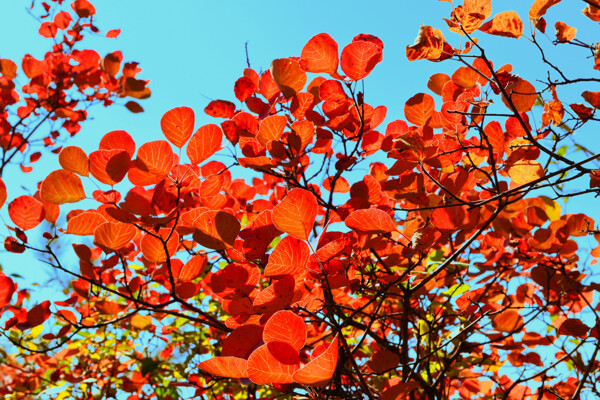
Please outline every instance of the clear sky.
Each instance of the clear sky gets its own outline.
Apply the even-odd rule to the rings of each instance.
[[[122,107],[96,108],[89,111],[94,120],[85,121],[82,131],[68,143],[79,146],[87,152],[95,150],[102,135],[109,131],[121,129],[128,131],[139,145],[145,141],[163,139],[159,123],[162,113],[176,106],[189,106],[196,111],[196,127],[216,121],[202,112],[209,99],[221,98],[234,102],[233,85],[246,66],[245,43],[247,42],[251,66],[258,71],[269,68],[271,59],[299,55],[304,44],[315,34],[326,31],[337,41],[341,49],[358,33],[368,33],[380,37],[385,44],[383,60],[365,81],[366,102],[374,106],[382,104],[388,108],[387,122],[403,118],[404,102],[415,93],[426,91],[428,77],[435,72],[451,73],[458,65],[454,62],[434,63],[423,61],[409,63],[405,56],[405,47],[413,42],[422,23],[442,29],[448,41],[458,47],[460,36],[448,31],[442,17],[449,17],[451,7],[448,2],[435,0],[409,1],[372,1],[336,0],[292,2],[278,1],[215,1],[179,0],[171,2],[140,0],[98,0],[94,2],[97,12],[93,22],[104,32],[118,27],[123,31],[117,39],[106,39],[102,33],[84,40],[85,47],[95,49],[102,55],[114,50],[122,50],[125,61],[138,61],[143,71],[138,77],[151,80],[152,98],[140,102],[147,112],[134,115]],[[50,42],[37,34],[39,22],[26,12],[31,1],[0,0],[2,11],[0,15],[0,57],[13,59],[19,63],[25,52],[41,59]],[[476,33],[477,37],[497,66],[507,63],[514,64],[514,72],[532,81],[545,78],[533,46],[525,37],[517,40]],[[588,31],[580,30],[577,37],[591,42],[597,30],[580,12],[585,2],[572,0],[561,3],[548,11],[548,37],[538,34],[547,46],[554,37],[554,22],[560,19],[570,25],[588,27]],[[59,168],[56,155],[48,155],[34,166],[34,172],[25,177],[16,166],[4,177],[9,187],[9,200],[19,195],[18,186],[33,188],[44,172]],[[562,45],[551,50],[548,55],[555,57],[576,74],[593,75],[592,63],[581,65],[568,62],[571,54],[582,53]],[[524,19],[526,33],[530,33],[527,10],[532,1],[516,0],[494,0],[493,14],[510,9],[517,10]],[[2,252],[0,260],[7,272],[18,271],[27,273],[14,258]],[[581,102],[578,91],[567,102]],[[39,278],[39,273],[29,269],[29,276]],[[8,222],[5,206],[0,215]]]

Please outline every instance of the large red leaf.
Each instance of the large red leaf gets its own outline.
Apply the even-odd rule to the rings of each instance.
[[[145,142],[138,150],[135,166],[143,172],[147,172],[159,176],[164,176],[168,175],[173,165],[173,152],[170,144],[167,141],[162,140],[158,141]]]
[[[289,306],[293,300],[295,283],[295,279],[291,275],[286,275],[263,290],[258,294],[253,303],[253,308],[256,313],[264,314],[271,313],[281,310]]]
[[[305,271],[308,260],[310,256],[310,250],[306,242],[290,236],[286,236],[279,242],[269,257],[269,260],[264,272],[266,277],[279,277],[285,275],[296,275]]]
[[[321,33],[312,37],[302,49],[301,55],[299,63],[302,69],[308,72],[318,73],[322,72],[332,74],[336,74],[339,61],[338,50],[338,44],[326,33]]]
[[[11,278],[0,272],[0,314],[3,307],[9,304],[12,297],[16,289],[15,285]]]
[[[45,213],[43,203],[31,196],[24,195],[16,198],[9,204],[8,209],[9,216],[12,222],[21,229],[26,230],[34,228],[44,219]]]
[[[299,370],[293,375],[293,380],[298,383],[313,386],[325,386],[332,378],[336,368],[338,360],[339,350],[338,336],[336,335],[332,342],[326,350]]]
[[[59,154],[59,162],[63,169],[76,173],[83,176],[89,176],[89,162],[88,158],[86,154],[81,148],[74,146],[69,146],[63,148]]]
[[[68,219],[67,229],[67,233],[76,235],[80,235],[84,236],[93,234],[96,228],[102,224],[107,222],[105,217],[100,213],[93,210],[88,210],[74,216]]]
[[[281,115],[275,115],[265,118],[261,123],[256,138],[261,145],[266,146],[268,142],[275,140],[276,141],[280,139],[286,126],[287,118]]]
[[[199,164],[214,154],[221,146],[223,135],[221,128],[213,123],[200,127],[192,137],[187,147],[186,152],[192,164]]]
[[[236,217],[226,212],[220,211],[212,210],[203,213],[196,218],[194,222],[194,226],[196,230],[193,236],[195,241],[205,247],[216,250],[221,250],[231,248],[241,228],[240,224]]]
[[[233,378],[248,378],[247,368],[248,364],[245,359],[236,357],[214,357],[198,364],[199,369],[212,375]]]
[[[161,119],[161,129],[167,140],[179,148],[182,148],[191,136],[193,132],[195,117],[193,110],[188,107],[177,107],[166,112]]]
[[[424,126],[432,116],[435,110],[435,102],[432,96],[424,93],[418,93],[412,97],[405,103],[404,112],[407,120],[417,126]]]
[[[58,170],[50,173],[45,180],[41,183],[40,192],[40,197],[43,201],[47,201],[54,204],[74,203],[86,198],[86,196],[80,179],[75,173],[64,170]]]
[[[248,325],[243,325],[235,329],[227,337],[223,342],[221,353],[222,356],[229,356],[238,357],[246,359],[248,358],[252,351],[262,344],[263,327],[259,325],[250,324]]]
[[[247,296],[255,290],[260,274],[258,267],[252,264],[246,263],[230,263],[223,269],[217,271],[211,276],[210,283],[211,289],[220,297],[233,300],[242,298]]]
[[[204,271],[207,265],[207,260],[206,256],[201,254],[197,254],[190,259],[182,268],[180,272],[178,277],[180,281],[191,281],[195,279],[201,275]]]
[[[94,232],[94,243],[100,247],[106,252],[116,251],[127,245],[135,236],[137,232],[136,228],[133,225],[119,222],[105,222],[105,223],[97,227]]]
[[[303,89],[307,79],[307,75],[300,67],[298,62],[289,58],[285,58],[283,59],[274,59],[271,65],[271,74],[278,86],[280,90],[284,95],[288,99],[294,96]]]
[[[278,205],[274,207],[272,215],[274,225],[280,230],[302,240],[308,240],[314,224],[318,210],[316,199],[312,193],[303,189],[296,188],[290,191],[287,195]]]
[[[120,149],[103,149],[90,153],[89,158],[89,162],[90,172],[94,178],[101,182],[112,186],[120,182],[125,176],[129,170],[130,164],[130,155],[126,150]]]
[[[41,324],[49,318],[51,314],[50,307],[50,301],[46,300],[41,303],[36,305],[30,309],[27,313],[27,321],[30,327],[35,327]]]
[[[288,310],[285,310],[277,312],[271,316],[265,325],[263,335],[263,340],[265,343],[276,342],[281,342],[288,343],[291,347],[297,351],[300,351],[306,342],[306,325],[303,318]]]
[[[284,384],[293,382],[293,375],[300,367],[299,352],[287,343],[279,342],[271,342],[263,345],[254,351],[250,356],[248,360],[248,378],[253,382],[259,384],[267,384],[271,383]]]
[[[363,233],[385,233],[395,231],[396,227],[394,222],[388,213],[380,209],[374,208],[368,209],[360,209],[353,212],[346,218],[345,223],[347,227],[356,231]]]
[[[376,65],[378,63],[382,60],[382,51],[380,47],[373,42],[361,41],[349,43],[342,51],[340,65],[345,74],[352,80],[359,80],[364,78],[369,75]]]

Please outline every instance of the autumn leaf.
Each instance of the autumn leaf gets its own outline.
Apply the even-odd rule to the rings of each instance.
[[[261,346],[252,353],[248,359],[247,370],[249,379],[256,384],[284,384],[293,382],[293,375],[300,367],[300,362],[298,352],[287,343],[283,342],[270,342]]]
[[[406,56],[409,61],[413,61],[422,59],[435,60],[439,59],[442,55],[444,50],[444,38],[442,32],[438,29],[434,29],[430,26],[421,25],[419,32],[414,44],[406,47]]]
[[[88,157],[84,151],[80,148],[75,146],[68,146],[63,148],[59,154],[59,162],[62,168],[68,171],[76,173],[82,176],[89,176],[89,162]]]
[[[374,68],[382,59],[382,49],[372,42],[360,41],[349,43],[342,51],[340,59],[340,65],[344,73],[352,80],[359,80],[364,78],[369,75]]]
[[[533,107],[537,98],[537,93],[533,85],[527,81],[521,78],[517,78],[517,80],[508,84],[505,90],[512,104],[515,108],[517,112],[529,112]],[[502,100],[507,107],[511,110],[511,107],[508,100],[503,95]]]
[[[196,131],[190,140],[187,147],[186,152],[192,164],[199,164],[211,156],[220,149],[223,137],[222,131],[220,127],[214,124],[209,124],[203,126]]]
[[[64,170],[58,170],[50,173],[46,179],[42,183],[40,189],[40,197],[43,201],[47,201],[54,204],[75,203],[86,198],[82,183],[80,179],[75,173]]]
[[[496,14],[492,20],[487,22],[480,27],[479,30],[486,33],[494,35],[514,38],[518,38],[522,35],[523,29],[523,24],[517,13],[513,11],[507,11]]]
[[[563,22],[559,21],[555,23],[555,27],[556,31],[557,41],[561,43],[571,42],[575,37],[577,30],[576,28],[567,25]]]
[[[32,229],[41,223],[45,216],[45,210],[43,204],[32,196],[23,195],[18,197],[11,202],[8,207],[8,211],[10,219],[15,225],[24,230]]]
[[[435,102],[432,96],[425,93],[419,93],[410,98],[405,104],[404,111],[407,120],[417,126],[425,126],[428,120],[432,117],[435,110]]]
[[[317,202],[313,194],[306,190],[297,188],[290,191],[277,206],[274,207],[272,216],[274,225],[280,230],[302,240],[308,240],[312,230],[318,211]]]
[[[533,20],[538,19],[544,15],[549,8],[559,3],[562,0],[535,0],[532,5],[529,11],[529,18]]]
[[[354,211],[346,218],[345,223],[347,227],[362,233],[379,234],[384,233],[388,233],[396,230],[396,227],[392,219],[388,213],[380,209],[374,208],[367,209],[363,209]]]
[[[248,378],[247,367],[249,366],[246,359],[235,357],[213,357],[198,364],[198,368],[203,371],[212,375],[233,378]]]
[[[179,148],[182,148],[191,136],[193,132],[195,117],[193,110],[188,107],[177,107],[166,112],[161,119],[161,129],[167,140]]]
[[[283,59],[277,59],[272,61],[271,68],[271,74],[284,96],[289,99],[294,96],[303,89],[307,79],[306,73],[301,69],[298,62],[288,58]]]
[[[515,183],[519,185],[524,185],[543,177],[545,175],[544,170],[540,163],[536,161],[530,160],[522,160],[515,163],[508,168],[508,174]]]
[[[583,338],[587,337],[588,331],[589,333],[590,328],[579,319],[573,318],[568,318],[562,323],[558,329],[558,334],[561,335],[573,336],[574,337]]]
[[[318,73],[322,72],[332,74],[336,74],[339,61],[338,54],[338,44],[326,33],[321,33],[312,37],[302,49],[301,55],[299,63],[301,68],[307,72]]]
[[[293,379],[294,381],[301,384],[313,386],[325,386],[332,378],[336,368],[338,360],[339,346],[339,340],[337,334],[326,350],[299,370],[293,374]]]
[[[492,318],[492,324],[495,329],[501,332],[510,333],[514,332],[522,328],[524,323],[523,318],[516,310],[509,309],[503,311]]]

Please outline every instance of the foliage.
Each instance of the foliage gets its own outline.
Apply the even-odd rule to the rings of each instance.
[[[563,213],[557,200],[599,192],[600,170],[594,168],[599,154],[585,150],[566,152],[581,130],[597,121],[600,93],[587,90],[599,78],[568,78],[561,65],[549,60],[538,37],[546,30],[545,12],[561,0],[534,0],[527,19],[512,10],[493,14],[491,0],[463,0],[445,19],[453,47],[439,28],[421,25],[415,44],[405,47],[408,60],[457,61],[461,65],[450,73],[436,72],[427,84],[430,93],[417,93],[405,103],[405,119],[385,124],[386,106],[365,103],[364,81],[383,59],[384,44],[376,37],[362,33],[342,48],[325,32],[311,38],[298,57],[277,59],[261,75],[248,67],[234,85],[235,102],[215,99],[203,110],[219,122],[197,127],[193,109],[176,107],[163,114],[160,127],[166,139],[138,144],[126,131],[107,132],[93,153],[69,145],[58,154],[62,169],[47,174],[35,195],[12,198],[7,208],[16,233],[4,241],[7,251],[43,254],[52,268],[72,277],[65,300],[32,304],[11,278],[0,273],[0,299],[4,334],[16,350],[2,355],[0,393],[7,398],[178,399],[185,385],[201,398],[430,399],[578,399],[584,395],[598,396],[600,317],[593,266],[600,247],[585,248],[584,236],[600,237],[593,219],[582,213]],[[529,39],[548,69],[533,83],[514,73],[511,65],[495,66],[485,50],[486,35],[502,36],[507,41]],[[600,66],[600,47],[579,41],[575,29],[558,20],[554,45],[579,47],[592,75]],[[96,58],[94,72],[111,77],[111,94],[144,97],[127,85],[130,76],[116,80]],[[53,223],[61,212],[68,222],[42,233],[48,244],[40,249],[29,244],[27,235],[40,235],[38,225],[50,215]],[[77,268],[55,251],[59,241],[73,237]],[[578,91],[588,105],[563,103],[562,91]],[[72,8],[85,19],[93,8],[84,0],[76,0]],[[58,118],[68,105],[50,106],[37,98],[36,104]],[[596,23],[600,20],[600,9],[591,0],[583,13]],[[214,158],[224,145],[230,156],[229,166]],[[43,22],[41,34],[54,36],[57,29]]]

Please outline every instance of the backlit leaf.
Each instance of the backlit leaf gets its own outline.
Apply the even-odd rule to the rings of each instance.
[[[16,198],[9,204],[8,209],[9,217],[14,224],[23,230],[28,230],[37,226],[44,219],[45,213],[43,203],[31,196],[24,195]]]
[[[435,101],[431,95],[424,93],[419,93],[410,98],[405,104],[404,111],[407,120],[417,126],[424,126],[435,111]]]
[[[298,383],[313,386],[325,386],[332,378],[337,365],[339,352],[339,341],[337,334],[329,346],[324,352],[304,366],[293,375],[293,380]]]
[[[562,0],[535,0],[532,5],[529,11],[529,18],[533,20],[538,19],[544,15],[551,6],[558,4]]]
[[[524,79],[518,78],[516,82],[510,83],[505,90],[513,104],[517,112],[529,112],[533,107],[537,98],[537,94],[533,85]],[[511,109],[507,100],[503,95],[502,100],[506,106]]]
[[[351,80],[359,80],[364,78],[369,75],[374,68],[382,59],[382,49],[372,42],[360,41],[349,43],[342,51],[340,60],[340,64],[343,71]]]
[[[435,60],[439,59],[443,55],[444,47],[444,38],[442,32],[438,29],[434,29],[430,26],[421,25],[418,35],[413,45],[406,46],[406,54],[408,61],[413,61],[422,59]]]
[[[298,352],[287,343],[279,342],[270,342],[261,346],[252,353],[248,360],[248,378],[253,382],[257,384],[266,384],[271,383],[280,384],[293,383],[293,375],[300,367],[300,361]]]
[[[160,176],[164,176],[168,175],[173,165],[173,152],[171,146],[167,141],[161,140],[144,143],[138,150],[135,164],[141,171],[146,172]]]
[[[291,236],[286,236],[279,242],[269,257],[269,261],[264,272],[266,277],[277,277],[285,275],[296,275],[304,271],[310,255],[310,250],[306,242]]]
[[[272,216],[274,225],[280,230],[302,240],[308,240],[316,218],[318,210],[317,201],[314,195],[310,192],[303,189],[297,188],[290,191],[273,210]]]
[[[115,150],[113,149],[125,150],[129,155],[131,159],[134,156],[136,147],[135,143],[132,137],[125,131],[119,130],[115,131],[112,131],[104,135],[100,142],[99,147],[100,150]]]
[[[207,260],[206,256],[201,254],[197,254],[192,257],[182,268],[180,272],[178,277],[180,281],[191,281],[195,279],[201,275],[204,271],[207,265]]]
[[[126,150],[118,149],[114,149],[110,150],[98,150],[89,154],[89,166],[91,175],[96,179],[101,182],[112,186],[120,182],[128,172],[130,167],[130,155]]]
[[[302,69],[308,72],[319,73],[324,72],[322,73],[336,74],[339,61],[338,54],[338,44],[326,33],[321,33],[312,37],[302,49],[300,60],[299,62]]]
[[[571,42],[575,37],[577,30],[576,28],[567,25],[563,22],[559,21],[555,23],[556,35],[558,41],[562,43]]]
[[[0,310],[7,305],[10,304],[10,301],[16,289],[16,285],[14,283],[11,278],[0,272]]]
[[[136,228],[133,225],[119,222],[105,222],[97,227],[94,231],[94,243],[102,248],[105,252],[116,251],[127,245],[135,236],[137,232]]]
[[[523,318],[516,310],[508,309],[498,314],[493,317],[492,321],[492,325],[497,331],[508,333],[512,333],[522,328],[524,323]]]
[[[347,227],[362,233],[369,233],[373,234],[380,233],[388,233],[396,230],[396,227],[392,219],[388,213],[380,209],[374,208],[370,208],[368,209],[360,209],[353,212],[346,218],[345,223]]]
[[[4,205],[7,198],[7,191],[6,186],[3,180],[0,177],[0,209]]]
[[[86,154],[81,148],[74,146],[68,146],[63,148],[59,154],[59,162],[62,168],[68,171],[76,173],[82,176],[89,176],[89,162],[88,158]]]
[[[76,215],[68,219],[67,229],[67,233],[76,235],[80,235],[84,236],[93,234],[96,228],[102,224],[107,222],[105,217],[100,213],[93,210],[89,210]]]
[[[224,100],[213,100],[206,106],[204,110],[207,115],[218,118],[230,118],[234,116],[235,112],[235,104],[231,102]]]
[[[589,332],[590,328],[579,319],[575,318],[567,318],[561,325],[558,330],[558,334],[560,335],[575,336],[573,337],[585,338]]]
[[[167,140],[179,148],[182,148],[191,136],[193,132],[195,118],[193,110],[188,107],[177,107],[166,112],[161,119],[161,129]]]
[[[281,137],[286,126],[287,120],[286,116],[280,115],[273,115],[264,119],[260,124],[258,133],[256,138],[262,146],[266,146],[268,142],[273,140],[277,141]]]
[[[176,232],[172,232],[171,228],[161,228],[158,233],[162,240],[158,238],[148,234],[143,235],[140,244],[142,253],[145,259],[153,263],[157,263],[165,261],[168,257],[172,257],[176,253],[179,246],[179,236]],[[165,242],[167,251],[165,253],[165,245],[162,243]]]
[[[241,228],[239,221],[232,215],[226,212],[212,210],[203,213],[195,219],[194,224],[196,231],[194,234],[194,240],[203,246],[212,249],[219,250],[231,248]]]
[[[245,359],[236,357],[214,357],[198,364],[198,368],[203,371],[212,375],[233,378],[248,378],[247,368],[249,363]]]
[[[221,128],[217,125],[213,124],[208,124],[199,128],[191,138],[186,150],[186,153],[192,164],[196,165],[202,162],[214,154],[221,146],[223,135]]]
[[[30,309],[27,313],[27,321],[30,327],[35,327],[41,324],[49,318],[51,314],[50,307],[50,301],[46,300],[41,303],[36,305]]]
[[[518,14],[514,11],[506,11],[495,15],[492,20],[487,22],[480,27],[479,30],[486,33],[494,35],[515,38],[519,38],[523,32],[523,24]]]
[[[288,344],[297,351],[299,351],[303,348],[306,341],[306,325],[303,318],[288,310],[285,310],[277,312],[271,316],[265,325],[263,335],[263,340],[265,343],[276,342],[283,342]]]
[[[287,58],[282,59],[274,59],[271,65],[271,74],[284,96],[289,99],[294,96],[303,89],[307,79],[306,73],[301,69],[299,64],[297,61]]]
[[[539,162],[531,160],[521,160],[512,165],[508,170],[508,174],[513,181],[519,185],[527,184],[544,176],[545,175],[544,170],[542,166]]]
[[[50,173],[45,180],[41,183],[40,192],[40,198],[45,201],[55,204],[73,203],[85,199],[86,197],[80,178],[75,173],[61,169]]]

